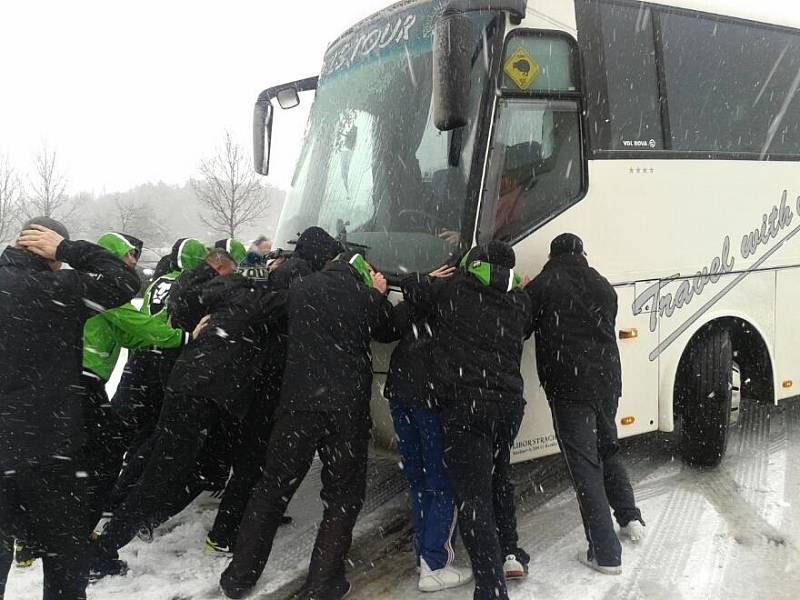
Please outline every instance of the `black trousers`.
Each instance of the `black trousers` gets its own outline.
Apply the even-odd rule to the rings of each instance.
[[[508,554],[518,554],[518,541],[513,484],[510,477],[510,450],[521,423],[524,405],[506,405],[488,401],[448,400],[442,411],[442,424],[445,459],[455,491],[459,528],[466,549],[470,557],[475,580],[474,600],[507,600],[508,596],[503,568],[504,556]]]
[[[150,526],[167,512],[178,497],[182,497],[184,489],[196,470],[196,462],[207,435],[221,421],[222,413],[216,403],[209,399],[179,395],[170,395],[166,399],[147,455],[134,457],[134,462],[128,464],[126,468],[140,470],[141,474],[135,484],[130,486],[128,495],[114,511],[114,516],[105,526],[101,540],[101,553],[106,556],[114,556],[117,550],[127,544],[142,525]]]
[[[365,410],[363,414],[289,411],[278,416],[269,443],[263,475],[254,489],[246,508],[234,549],[233,560],[220,578],[223,588],[233,585],[249,587],[255,585],[267,563],[275,536],[286,508],[308,471],[317,452],[322,462],[322,489],[320,495],[324,505],[324,512],[312,553],[306,585],[307,593],[316,600],[339,599],[345,582],[345,560],[352,543],[352,532],[365,497],[368,439],[370,426],[369,413]]]
[[[100,379],[82,375],[84,424],[86,432],[85,443],[78,461],[87,474],[87,489],[90,512],[87,532],[94,528],[103,512],[109,505],[111,491],[120,473],[126,446],[125,424],[112,406],[106,393],[104,383]]]
[[[240,524],[253,489],[262,476],[273,423],[274,402],[263,397],[255,399],[239,430],[238,441],[233,451],[232,463],[233,473],[225,488],[215,520],[209,536],[215,543],[225,546],[233,546],[237,538]]]
[[[0,533],[0,600],[3,600],[5,591],[8,574],[13,560],[13,547],[14,539],[10,535]]]
[[[4,549],[3,556],[9,556],[7,547],[11,538],[30,536],[34,537],[38,546],[44,551],[43,563],[44,577],[43,600],[85,600],[88,581],[88,533],[86,526],[89,511],[86,496],[86,477],[75,476],[78,470],[72,460],[55,464],[21,468],[11,473],[0,474],[0,540]]]
[[[616,520],[622,527],[633,520],[641,520],[641,513],[636,507],[632,487],[620,456],[615,419],[618,403],[616,396],[603,399],[588,399],[580,401],[572,401],[556,398],[549,399],[556,436],[576,492],[589,548],[589,557],[595,557],[601,566],[617,566],[621,564],[621,545],[615,532],[609,507],[613,508]]]
[[[162,356],[155,352],[135,352],[129,358],[125,366],[115,394],[111,400],[112,406],[125,423],[126,451],[131,454],[141,447],[153,433],[159,418],[164,396],[164,391],[160,375]]]

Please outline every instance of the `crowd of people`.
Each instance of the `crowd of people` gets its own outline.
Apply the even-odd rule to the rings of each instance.
[[[576,491],[589,547],[578,560],[610,576],[621,572],[621,545],[610,514],[612,508],[621,534],[635,542],[643,538],[644,524],[618,451],[615,415],[622,384],[615,332],[617,297],[609,283],[588,264],[581,239],[570,233],[555,238],[544,271],[531,281],[516,274],[514,249],[499,240],[476,245],[456,261],[426,274],[411,274],[397,281],[403,299],[389,302],[387,280],[357,251],[315,226],[304,230],[290,251],[270,251],[269,239],[258,239],[249,253],[237,239],[223,239],[208,247],[198,239],[180,238],[159,264],[138,308],[130,303],[141,284],[134,269],[144,243],[129,234],[109,232],[93,243],[71,240],[63,224],[43,217],[32,219],[0,257],[0,597],[12,562],[23,568],[42,558],[45,600],[82,600],[90,580],[128,572],[117,552],[137,536],[151,538],[155,528],[185,508],[203,490],[220,495],[218,514],[205,541],[208,550],[232,555],[219,583],[227,598],[244,598],[256,589],[289,504],[317,455],[321,463],[323,513],[301,597],[310,600],[341,600],[350,590],[345,563],[366,491],[372,381],[371,343],[395,343],[384,393],[390,407],[409,493],[420,591],[433,592],[474,582],[474,599],[508,599],[507,580],[527,576],[530,556],[519,544],[509,457],[525,408],[521,360],[524,341],[535,334],[538,376],[550,403],[556,435]],[[113,399],[105,391],[123,347],[130,353]],[[452,546],[457,525],[472,568],[456,567]]]

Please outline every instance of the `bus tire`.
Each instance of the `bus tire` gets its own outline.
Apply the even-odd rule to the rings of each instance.
[[[685,387],[683,396],[685,400],[683,411],[682,444],[683,454],[687,463],[700,466],[714,467],[720,463],[726,451],[731,413],[733,358],[731,338],[727,329],[713,325],[698,335],[691,345],[688,358],[688,370],[684,372],[684,381],[680,384]]]

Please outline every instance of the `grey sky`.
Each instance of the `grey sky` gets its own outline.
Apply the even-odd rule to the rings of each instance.
[[[19,170],[28,170],[33,156],[44,140],[56,149],[70,180],[70,191],[88,190],[97,192],[123,190],[149,180],[179,183],[195,173],[200,157],[210,152],[228,128],[243,143],[250,144],[252,105],[259,91],[267,86],[318,73],[326,44],[355,20],[385,5],[387,0],[310,0],[301,4],[314,7],[293,12],[301,3],[272,0],[218,2],[175,0],[142,0],[132,3],[91,0],[29,0],[0,3],[0,54],[3,58],[0,101],[0,154],[8,154]],[[286,138],[302,136],[307,109],[282,113],[276,133],[292,151],[275,157],[273,182],[285,187],[298,145]]]
[[[36,151],[44,141],[56,149],[70,182],[70,191],[90,190],[95,192],[123,190],[146,181],[182,182],[195,173],[200,157],[212,151],[227,127],[243,144],[250,144],[252,104],[260,90],[268,86],[318,73],[326,44],[357,20],[393,2],[389,0],[306,0],[299,2],[272,0],[213,2],[206,0],[140,0],[132,4],[105,0],[10,0],[0,3],[0,56],[4,57],[0,81],[0,155],[8,154],[19,170],[26,172]],[[307,116],[308,103],[299,109],[279,113],[275,131],[277,150],[273,157],[272,182],[286,188]],[[795,0],[767,0],[761,4],[791,15]],[[724,0],[727,6],[752,6],[752,0]]]

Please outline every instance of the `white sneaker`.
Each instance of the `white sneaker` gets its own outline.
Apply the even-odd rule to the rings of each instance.
[[[505,557],[504,568],[503,566],[506,579],[519,579],[527,576],[527,568],[517,559],[515,555],[511,554]]]
[[[577,558],[579,562],[592,569],[600,573],[607,575],[619,575],[622,573],[622,569],[621,565],[617,566],[600,566],[595,558],[588,560],[586,552],[579,552]]]
[[[646,534],[645,527],[639,520],[634,520],[629,522],[626,526],[620,527],[619,533],[621,537],[628,537],[632,543],[639,543],[644,539]]]
[[[418,589],[423,592],[435,592],[460,586],[471,581],[473,576],[471,569],[462,568],[449,565],[435,571],[430,569],[424,559],[420,559],[420,573]]]

